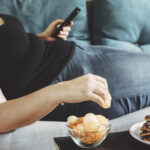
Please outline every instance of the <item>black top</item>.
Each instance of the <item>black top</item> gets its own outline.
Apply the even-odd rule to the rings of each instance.
[[[23,96],[41,88],[50,84],[56,77],[64,66],[71,58],[74,52],[75,43],[71,42],[59,40],[52,42],[48,43],[44,43],[39,37],[35,35],[30,33],[26,34],[22,25],[17,19],[11,16],[1,14],[0,17],[4,19],[5,23],[4,25],[0,26],[0,71],[1,69],[0,76],[0,87],[8,100],[22,96]]]

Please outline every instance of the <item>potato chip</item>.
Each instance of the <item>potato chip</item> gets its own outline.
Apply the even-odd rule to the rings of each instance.
[[[70,124],[76,123],[75,122],[78,118],[75,116],[70,116],[67,118],[67,122]]]
[[[107,132],[108,129],[106,128],[109,122],[108,123],[108,119],[101,115],[94,115],[93,113],[89,113],[82,117],[78,118],[75,116],[69,116],[67,120],[70,128],[74,129],[76,130],[71,131],[71,134],[76,137],[79,138],[80,138],[81,142],[85,144],[94,144],[98,142],[104,137]]]

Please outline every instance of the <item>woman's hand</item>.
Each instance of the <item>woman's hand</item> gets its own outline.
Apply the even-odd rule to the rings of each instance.
[[[50,24],[45,31],[39,34],[36,34],[46,42],[49,42],[57,40],[58,39],[54,38],[51,36],[57,28],[57,26],[58,28],[60,24],[63,23],[64,20],[60,19],[59,19],[55,21]],[[62,40],[66,40],[68,36],[70,31],[71,31],[71,27],[73,24],[73,22],[70,22],[70,24],[64,27],[63,28],[63,29],[59,32],[58,37],[62,39]]]
[[[106,79],[103,78],[99,76],[90,74],[88,74],[83,76],[69,81],[58,83],[60,89],[59,89],[57,93],[61,95],[57,96],[60,97],[60,101],[63,102],[72,103],[76,103],[84,101],[91,100],[94,102],[98,103],[99,105],[103,107],[104,105],[105,97],[108,93],[108,87]]]

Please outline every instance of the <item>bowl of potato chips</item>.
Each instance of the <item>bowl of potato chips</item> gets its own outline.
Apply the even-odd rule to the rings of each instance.
[[[101,115],[95,115],[91,113],[89,113],[82,117],[79,118],[75,116],[69,116],[67,120],[67,126],[69,133],[69,134],[74,142],[80,147],[85,148],[93,148],[99,146],[104,140],[107,136],[110,129],[110,123],[108,119]]]

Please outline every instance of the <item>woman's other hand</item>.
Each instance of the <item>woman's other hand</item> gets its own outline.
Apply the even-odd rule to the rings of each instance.
[[[64,82],[58,83],[60,89],[58,93],[59,93],[60,101],[68,103],[76,103],[84,101],[91,100],[94,102],[98,103],[99,105],[103,107],[105,102],[105,97],[107,96],[108,92],[108,85],[106,79],[103,78],[99,76],[90,74],[89,74],[82,76],[72,80]]]
[[[40,38],[42,38],[45,42],[49,42],[57,40],[58,39],[54,38],[51,36],[54,32],[59,26],[62,22],[63,23],[64,20],[60,19],[53,21],[47,28],[44,32],[37,34]],[[67,38],[69,34],[70,30],[71,32],[71,27],[73,24],[73,22],[70,22],[70,24],[64,27],[63,28],[59,33],[58,36],[60,38],[63,40],[67,40]]]

